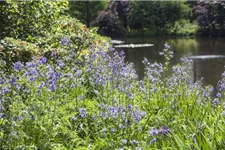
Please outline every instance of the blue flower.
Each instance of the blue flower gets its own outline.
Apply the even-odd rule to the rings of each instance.
[[[23,66],[24,65],[20,62],[17,62],[13,64],[13,68],[14,70],[19,71]]]
[[[3,96],[4,95],[8,93],[10,91],[8,87],[5,86],[2,91]]]
[[[126,139],[122,139],[121,142],[124,146],[127,142],[127,140]]]
[[[116,49],[113,47],[109,47],[108,50],[110,51],[114,51]]]
[[[128,107],[128,109],[132,110],[131,109],[133,108],[131,104],[129,104]]]
[[[136,140],[132,140],[132,144],[135,145],[139,144],[138,143]]]
[[[219,99],[220,97],[221,99],[222,95],[221,93],[217,93],[216,95]]]
[[[159,54],[161,57],[164,53],[163,52],[159,52]]]
[[[77,72],[76,70],[75,76],[78,77],[82,74],[82,70],[78,70]]]
[[[4,84],[6,82],[5,78],[0,78],[0,84]]]
[[[151,140],[150,143],[151,145],[155,143],[156,142],[156,138],[155,138]]]
[[[86,114],[87,116],[86,112],[86,108],[81,108],[79,109],[79,113],[81,117],[82,118],[86,118]]]
[[[166,126],[165,126],[161,129],[160,134],[168,134],[170,131],[168,127]]]
[[[213,104],[216,105],[219,103],[219,99],[217,98],[216,98],[213,100]]]
[[[54,92],[56,91],[56,86],[53,84],[51,84],[50,87],[51,91]]]
[[[128,96],[130,99],[133,99],[133,94],[131,93],[129,93]]]
[[[159,133],[157,128],[153,128],[151,132],[151,135],[158,135],[158,133]]]
[[[67,47],[71,46],[70,39],[63,36],[60,42],[60,46],[67,46]]]
[[[222,114],[223,118],[225,115],[225,111],[223,111]]]
[[[169,49],[171,47],[166,43],[165,42],[164,47],[165,49]]]
[[[47,60],[47,58],[45,57],[41,57],[39,61],[39,63],[44,64],[46,64]]]
[[[57,60],[57,63],[60,68],[64,67],[65,64],[60,60]]]

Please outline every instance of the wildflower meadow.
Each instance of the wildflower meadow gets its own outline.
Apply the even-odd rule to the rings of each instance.
[[[125,56],[123,51],[119,52],[108,43],[103,43],[96,45],[90,45],[88,54],[80,55],[74,51],[70,43],[70,39],[63,37],[60,43],[62,48],[67,49],[67,52],[60,55],[56,51],[52,51],[50,58],[33,56],[32,61],[28,62],[13,62],[11,67],[7,67],[7,61],[1,59],[0,82],[0,149],[5,150],[49,150],[53,149],[62,150],[72,149],[81,150],[130,150],[150,150],[163,149],[172,150],[176,149],[191,150],[214,150],[225,149],[225,105],[224,101],[225,77],[225,72],[222,76],[215,89],[211,86],[203,86],[201,79],[195,83],[190,83],[190,72],[192,61],[185,58],[181,58],[182,63],[176,65],[171,68],[168,66],[173,55],[169,45],[165,44],[164,50],[159,54],[166,59],[166,63],[151,63],[145,58],[142,59],[145,66],[145,77],[141,81],[136,73],[134,64],[125,62],[124,60]],[[172,69],[172,74],[165,77],[165,73]],[[216,96],[212,95],[216,92]]]

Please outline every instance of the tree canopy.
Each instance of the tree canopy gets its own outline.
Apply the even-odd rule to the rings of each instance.
[[[97,17],[99,11],[103,10],[106,5],[109,2],[105,1],[91,1],[87,0],[89,1],[70,1],[69,4],[70,7],[69,12],[71,15],[71,16],[76,18],[82,22],[83,23],[84,23],[89,27],[91,22]]]
[[[217,2],[199,2],[193,9],[197,18],[197,21],[200,28],[200,33],[203,35],[214,35],[212,36],[219,35],[225,35],[225,2],[223,1],[219,2],[219,1]]]
[[[186,2],[172,1],[146,1],[142,1],[144,2],[136,1],[138,2],[133,2],[132,11],[130,12],[129,21],[129,26],[134,29],[138,29],[147,28],[156,29],[163,28],[166,24],[173,23],[178,20],[182,18],[186,18],[190,12],[192,10],[184,3]]]

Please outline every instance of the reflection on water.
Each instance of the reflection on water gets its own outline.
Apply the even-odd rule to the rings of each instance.
[[[126,57],[127,62],[133,62],[140,77],[143,78],[144,74],[144,66],[142,63],[143,58],[145,57],[151,62],[163,62],[164,60],[162,56],[159,56],[159,52],[163,50],[164,46],[164,43],[168,42],[172,49],[175,53],[175,57],[171,62],[171,66],[176,64],[180,62],[180,58],[184,56],[212,55],[225,55],[225,38],[197,38],[193,37],[185,38],[161,37],[155,38],[129,38],[125,39],[125,44],[141,44],[145,43],[154,44],[154,47],[134,48],[121,48],[124,50]],[[225,69],[225,58],[219,57],[208,59],[193,59],[193,66],[192,75],[193,81],[200,80],[201,77],[204,77],[204,84],[206,85],[210,84],[216,86],[218,80],[221,79],[221,76]]]

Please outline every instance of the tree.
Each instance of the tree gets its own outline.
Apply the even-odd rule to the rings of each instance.
[[[173,1],[146,1],[142,1],[144,2],[136,1],[138,2],[133,2],[133,6],[129,16],[129,26],[134,29],[138,29],[149,28],[157,30],[161,30],[168,24],[172,24],[176,21],[182,18],[186,18],[191,10],[185,2]]]
[[[93,25],[97,25],[99,28],[99,33],[103,34],[104,35],[115,37],[118,36],[122,36],[125,34],[125,30],[127,27],[127,17],[129,12],[131,8],[131,2],[129,1],[111,1],[104,10],[105,11],[101,11],[98,16],[92,23]]]
[[[91,22],[97,17],[99,11],[103,10],[106,5],[109,2],[103,1],[70,1],[69,4],[69,12],[71,15],[71,16],[76,18],[87,25],[87,27],[89,27]]]
[[[199,2],[193,9],[197,18],[198,25],[200,26],[200,34],[205,35],[213,35],[211,36],[225,35],[225,3],[224,1],[202,2]]]

